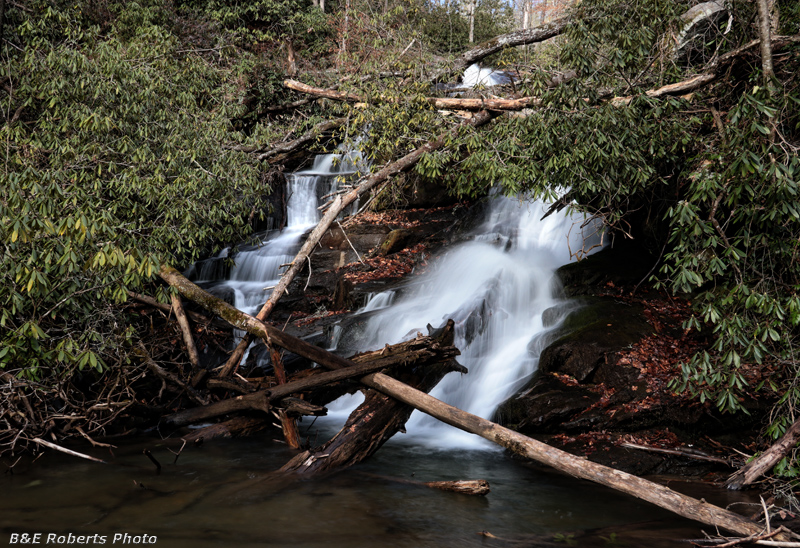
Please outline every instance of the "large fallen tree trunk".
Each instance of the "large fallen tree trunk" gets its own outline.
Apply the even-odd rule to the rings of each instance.
[[[727,510],[676,492],[664,486],[565,452],[449,405],[429,395],[414,389],[386,375],[378,373],[369,376],[363,382],[448,424],[480,436],[513,452],[549,466],[575,477],[589,480],[625,493],[654,504],[689,519],[745,536],[758,534],[766,530],[763,526]],[[789,540],[788,535],[781,533],[781,540]]]
[[[377,172],[362,179],[357,186],[345,194],[337,196],[315,228],[309,235],[288,269],[283,275],[256,317],[262,322],[271,312],[290,284],[301,270],[316,245],[341,212],[361,195],[397,174],[414,166],[424,154],[440,149],[445,145],[448,137],[458,130],[459,126],[449,132],[443,134],[396,161],[389,164]],[[252,338],[246,335],[238,345],[218,376],[223,377],[229,375],[238,365]],[[493,119],[494,115],[487,111],[482,111],[463,123],[475,127],[483,125]]]
[[[689,519],[745,536],[757,534],[765,530],[762,526],[732,512],[681,494],[666,487],[632,475],[567,453],[481,418],[453,407],[382,373],[373,373],[361,379],[361,383],[418,409],[448,424],[483,437],[516,453],[550,466],[575,477],[590,480],[652,503]],[[233,325],[262,338],[270,338],[274,344],[313,360],[325,367],[336,369],[355,365],[352,361],[335,355],[282,332],[236,309],[222,300],[207,293],[172,268],[162,267],[160,274],[165,281],[176,287],[183,295],[218,315]],[[787,540],[788,536],[782,532],[776,540]]]
[[[372,455],[387,441],[404,427],[414,408],[381,392],[370,390],[365,393],[365,401],[351,413],[342,429],[331,439],[320,447],[307,450],[297,455],[282,468],[280,472],[290,472],[305,476],[322,474],[335,471],[358,464]],[[408,385],[413,386],[422,392],[428,392],[450,371],[466,371],[452,359],[441,363],[426,367],[404,368],[395,373]],[[454,321],[449,319],[445,326],[436,336],[434,346],[451,346],[454,338]]]

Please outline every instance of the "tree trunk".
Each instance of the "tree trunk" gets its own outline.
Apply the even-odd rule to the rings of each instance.
[[[461,55],[452,66],[434,71],[432,81],[438,82],[462,71],[469,66],[480,61],[485,58],[507,48],[531,44],[545,41],[559,35],[566,29],[569,19],[561,18],[542,26],[515,31],[507,34],[498,36],[471,49]]]
[[[469,20],[469,32],[468,41],[470,44],[474,43],[474,32],[475,16],[476,0],[469,0],[468,8],[469,12],[468,18]]]
[[[341,212],[361,195],[393,176],[414,166],[424,154],[440,149],[445,145],[447,137],[458,131],[458,127],[450,132],[440,135],[436,140],[429,142],[398,160],[389,164],[377,172],[361,180],[360,184],[344,195],[339,195],[311,233],[291,264],[290,268],[283,275],[256,317],[262,322],[270,313],[289,285],[303,267],[307,259],[321,238]],[[252,340],[250,336],[245,336],[220,372],[220,378],[229,375],[238,365],[246,349]],[[489,122],[495,116],[487,111],[481,111],[469,120],[463,123],[477,127]]]
[[[725,484],[728,489],[737,490],[751,484],[776,465],[800,440],[800,418],[790,426],[781,438],[767,450],[758,457],[747,464],[729,477]]]
[[[773,86],[772,81],[775,77],[772,58],[771,35],[771,29],[772,25],[771,18],[771,12],[768,4],[768,0],[757,0],[758,18],[758,23],[762,64],[762,68],[764,83],[770,90]]]
[[[765,527],[730,511],[678,493],[666,487],[630,474],[601,465],[557,449],[469,413],[462,411],[383,374],[377,373],[367,377],[364,383],[408,404],[448,424],[480,436],[513,452],[549,466],[575,477],[589,480],[604,485],[646,501],[690,519],[744,536],[762,533]],[[780,540],[790,539],[785,533]]]

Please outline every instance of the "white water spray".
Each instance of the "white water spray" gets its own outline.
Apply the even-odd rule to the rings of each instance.
[[[561,303],[555,295],[554,270],[571,260],[570,252],[595,243],[597,228],[593,223],[581,230],[582,216],[559,213],[540,220],[548,207],[540,202],[525,203],[505,198],[497,198],[493,202],[488,220],[474,235],[473,241],[457,246],[437,261],[412,292],[386,308],[387,294],[375,295],[362,311],[383,308],[371,317],[364,331],[362,349],[378,348],[407,339],[419,332],[426,333],[426,323],[438,328],[450,317],[456,322],[456,346],[462,351],[458,361],[469,369],[468,375],[448,374],[430,394],[470,413],[491,419],[498,405],[518,391],[536,370],[547,336],[556,327],[543,325],[542,312]],[[407,426],[408,436],[417,442],[435,438],[436,447],[483,447],[482,440],[415,412]]]

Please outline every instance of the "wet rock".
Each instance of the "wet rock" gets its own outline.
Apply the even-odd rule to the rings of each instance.
[[[595,373],[609,381],[616,373],[612,371],[615,366],[609,366],[610,355],[637,342],[653,332],[653,327],[648,323],[641,305],[627,303],[608,297],[593,297],[584,299],[582,306],[568,315],[562,327],[566,334],[548,346],[541,355],[539,369],[543,374],[558,373],[569,375],[578,381],[605,382],[594,378]]]

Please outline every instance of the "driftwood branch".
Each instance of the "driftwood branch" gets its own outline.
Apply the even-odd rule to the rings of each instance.
[[[288,269],[283,275],[256,317],[260,322],[267,318],[278,301],[287,290],[289,285],[303,268],[307,258],[322,237],[342,211],[364,193],[369,191],[397,174],[414,166],[424,154],[432,152],[443,147],[448,136],[458,131],[458,127],[443,134],[396,161],[389,164],[377,172],[363,178],[356,187],[345,194],[337,196],[315,228],[309,235]],[[219,377],[230,375],[236,368],[253,338],[246,335],[236,348],[220,372]],[[487,123],[495,116],[487,111],[482,111],[463,123],[477,127]]]
[[[798,419],[787,430],[781,438],[758,457],[751,461],[729,477],[725,484],[728,489],[737,490],[751,484],[776,465],[800,440],[800,419]]]

